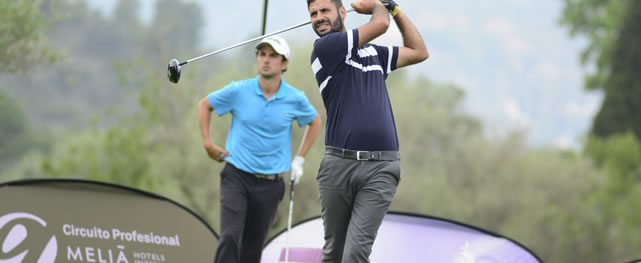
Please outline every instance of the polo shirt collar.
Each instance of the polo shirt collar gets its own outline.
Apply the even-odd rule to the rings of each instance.
[[[280,85],[278,90],[274,97],[274,99],[281,99],[285,97],[286,93],[286,88],[285,86],[287,85],[285,81],[281,77]],[[256,95],[263,96],[263,93],[260,87],[258,79],[259,78],[258,76],[254,78],[255,86],[254,90],[255,90]]]

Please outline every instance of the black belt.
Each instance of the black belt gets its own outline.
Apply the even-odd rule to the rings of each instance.
[[[281,179],[284,173],[270,174],[258,174],[250,173],[240,169],[229,163],[227,163],[228,166],[240,173],[252,176],[258,179],[265,180],[273,181]]]
[[[325,153],[343,158],[347,158],[362,161],[393,161],[400,160],[400,153],[397,151],[361,151],[351,150],[339,148],[328,146],[326,146]]]
[[[282,174],[253,174],[249,173],[258,179],[267,180],[273,181],[282,178]]]

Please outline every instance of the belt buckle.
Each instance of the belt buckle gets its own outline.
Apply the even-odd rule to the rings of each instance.
[[[357,151],[356,156],[356,158],[358,161],[369,160],[369,156],[368,156],[365,158],[361,158],[361,153],[366,154],[369,152],[367,151]]]

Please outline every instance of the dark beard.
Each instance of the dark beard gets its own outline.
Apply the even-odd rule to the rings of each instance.
[[[343,21],[340,20],[340,18],[335,20],[337,21],[335,23],[331,23],[330,21],[330,25],[332,26],[330,30],[324,33],[318,32],[315,27],[314,29],[314,32],[320,37],[321,37],[330,33],[339,32],[343,31]]]
[[[314,25],[314,32],[320,37],[321,37],[330,33],[337,32],[341,32],[344,27],[342,20],[339,13],[336,20],[333,24],[330,20],[331,29],[328,31],[324,33],[320,33],[316,28]]]

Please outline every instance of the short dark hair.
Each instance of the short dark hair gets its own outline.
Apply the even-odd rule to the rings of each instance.
[[[343,0],[330,0],[333,2],[337,9],[343,6],[342,1]],[[311,3],[315,2],[315,0],[307,0],[307,2],[308,8]]]

